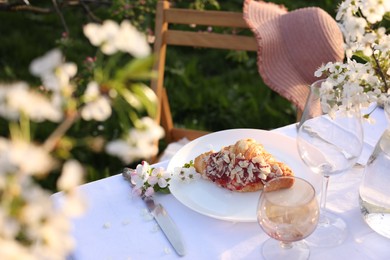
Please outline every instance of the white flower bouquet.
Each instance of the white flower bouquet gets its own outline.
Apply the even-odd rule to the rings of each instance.
[[[347,101],[367,108],[371,103],[376,102],[381,105],[389,98],[390,92],[390,37],[389,33],[390,11],[390,1],[362,0],[345,0],[339,5],[336,18],[344,35],[345,43],[346,62],[328,63],[319,68],[314,74],[319,77],[326,76],[326,82],[322,84],[321,96],[324,101],[336,98],[342,103]],[[364,116],[369,119],[369,113]]]

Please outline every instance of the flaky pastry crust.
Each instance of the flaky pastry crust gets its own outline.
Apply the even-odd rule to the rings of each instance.
[[[273,156],[264,149],[263,145],[258,143],[253,139],[250,138],[237,141],[234,145],[223,147],[219,152],[209,151],[198,156],[194,160],[194,167],[204,178],[214,182],[219,186],[226,188],[233,191],[242,192],[253,192],[263,189],[265,183],[274,178],[282,176],[294,176],[293,172],[285,163],[277,161]],[[278,189],[291,187],[293,183],[289,180],[284,180],[279,182],[275,182],[275,187],[269,188],[274,190]]]

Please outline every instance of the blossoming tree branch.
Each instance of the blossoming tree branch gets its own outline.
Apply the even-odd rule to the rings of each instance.
[[[324,101],[336,98],[344,103],[351,100],[353,104],[359,105],[363,107],[367,107],[372,103],[376,103],[382,106],[389,100],[390,92],[390,38],[389,34],[390,22],[390,1],[356,0],[344,0],[339,6],[336,18],[344,35],[345,43],[346,62],[327,63],[316,71],[316,76],[326,76],[326,81],[322,87],[322,97]],[[369,119],[369,113],[364,116]]]
[[[79,216],[84,211],[85,203],[76,187],[82,183],[85,177],[85,172],[102,171],[98,163],[107,164],[103,159],[108,157],[117,158],[118,168],[141,159],[149,158],[157,154],[156,142],[164,135],[163,130],[153,119],[157,104],[154,92],[143,82],[153,76],[151,50],[145,36],[134,28],[127,20],[119,24],[109,20],[101,24],[87,24],[84,28],[84,32],[90,43],[97,48],[96,57],[90,59],[90,72],[79,76],[77,66],[67,60],[59,49],[53,49],[43,56],[32,61],[29,71],[41,80],[41,86],[31,86],[23,81],[0,84],[0,119],[8,124],[8,130],[0,138],[0,242],[3,247],[11,250],[0,250],[0,259],[65,259],[73,249],[74,244],[71,235],[70,217]],[[51,193],[40,185],[39,181],[53,175],[57,175],[55,187],[65,195],[62,205],[53,205],[50,197]]]

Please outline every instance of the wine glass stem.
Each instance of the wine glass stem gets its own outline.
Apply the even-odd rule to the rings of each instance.
[[[291,242],[287,242],[281,241],[279,242],[281,247],[281,248],[285,249],[289,249],[292,248],[292,243]]]
[[[324,213],[326,209],[326,203],[327,195],[329,180],[329,175],[327,174],[323,174],[322,189],[320,200],[320,209],[322,213]],[[328,221],[326,217],[324,217],[324,214],[320,214],[320,218],[319,223],[322,224],[326,224]]]
[[[326,207],[327,192],[328,188],[329,180],[329,175],[325,175],[327,174],[323,175],[322,190],[320,201],[320,206],[322,211],[324,211]]]

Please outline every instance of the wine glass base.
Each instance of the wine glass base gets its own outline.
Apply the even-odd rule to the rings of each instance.
[[[265,260],[274,260],[272,259],[278,260],[282,259],[297,260],[304,260],[308,259],[310,254],[310,250],[306,243],[302,241],[294,242],[286,245],[290,246],[285,246],[279,241],[273,239],[269,239],[262,245],[262,254]]]
[[[328,211],[322,211],[320,215],[320,219],[317,227],[313,233],[308,237],[304,240],[311,246],[316,247],[333,247],[342,244],[345,240],[348,234],[346,222],[341,218],[334,214]]]

